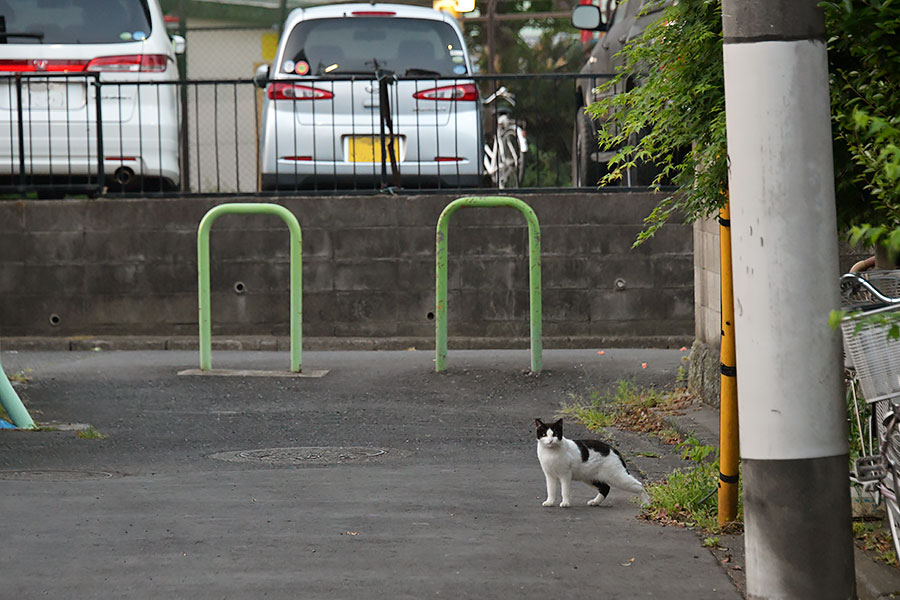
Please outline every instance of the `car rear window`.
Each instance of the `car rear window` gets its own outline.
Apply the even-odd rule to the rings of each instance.
[[[454,29],[445,22],[424,19],[373,17],[349,17],[329,19],[314,19],[302,22],[293,29],[286,44],[283,62],[279,67],[279,72],[303,75],[340,75],[373,73],[377,68],[391,71],[401,76],[427,75],[455,77],[467,73],[463,47]]]
[[[149,10],[144,0],[0,0],[0,44],[74,44],[117,43],[140,40],[149,36],[151,30]]]

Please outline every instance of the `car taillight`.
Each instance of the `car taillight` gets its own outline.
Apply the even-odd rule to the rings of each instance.
[[[135,55],[103,56],[92,59],[87,65],[85,71],[102,72],[164,72],[167,67],[167,56],[158,54],[139,54]]]
[[[333,98],[333,93],[329,91],[303,85],[288,83],[281,83],[277,82],[270,85],[267,92],[268,98],[274,100],[316,100],[329,99]]]
[[[456,84],[458,85],[446,86],[420,91],[412,96],[417,99],[441,101],[474,101],[478,99],[478,91],[475,84]]]
[[[9,59],[5,60],[0,60],[0,72],[83,72],[88,61],[84,60],[69,60],[63,59],[57,60],[35,59]]]
[[[380,17],[395,16],[397,12],[391,11],[353,11],[351,14],[354,16],[373,16]]]

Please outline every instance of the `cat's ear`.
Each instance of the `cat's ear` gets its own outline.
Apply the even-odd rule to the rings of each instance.
[[[555,425],[562,426],[563,422],[563,421],[562,417],[555,422],[551,425],[557,426]]]
[[[535,421],[535,426],[537,427],[541,427],[544,425],[540,418],[536,418]]]

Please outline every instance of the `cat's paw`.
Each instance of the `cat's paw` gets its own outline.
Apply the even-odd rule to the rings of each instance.
[[[599,506],[604,502],[605,498],[599,500],[595,499],[589,500],[586,505],[593,506]]]
[[[542,504],[543,507],[551,507],[555,505],[555,503],[553,500],[549,499],[547,500],[545,500]]]
[[[563,500],[559,505],[560,508],[567,508],[571,506],[570,502],[565,500]]]

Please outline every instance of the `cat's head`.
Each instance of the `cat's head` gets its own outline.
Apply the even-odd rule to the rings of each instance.
[[[553,447],[557,445],[561,442],[563,435],[562,418],[554,422],[546,425],[541,419],[535,419],[536,432],[536,436],[539,442],[546,447]]]

